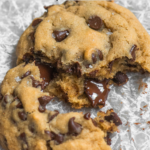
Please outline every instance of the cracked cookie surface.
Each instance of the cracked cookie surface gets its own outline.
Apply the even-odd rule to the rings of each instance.
[[[54,98],[44,91],[47,85],[47,79],[44,73],[41,77],[41,66],[35,62],[27,64],[23,63],[16,67],[8,71],[4,80],[1,87],[0,102],[0,113],[1,117],[0,128],[0,145],[6,150],[57,150],[78,150],[76,149],[85,150],[112,150],[108,144],[108,138],[107,129],[103,130],[100,125],[99,118],[92,119],[89,112],[85,114],[77,112],[72,112],[64,114],[60,114],[57,110],[55,111],[51,111],[46,108],[46,105]],[[103,116],[110,115],[104,112]],[[118,127],[116,125],[115,129]],[[111,131],[115,132],[116,130]]]

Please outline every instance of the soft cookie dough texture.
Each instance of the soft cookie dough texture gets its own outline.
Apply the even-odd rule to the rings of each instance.
[[[109,91],[108,86],[112,82],[118,85],[122,85],[128,81],[128,78],[125,73],[129,71],[136,72],[150,72],[150,37],[144,28],[133,14],[129,10],[118,5],[113,2],[101,1],[68,1],[61,5],[56,5],[45,7],[47,11],[41,17],[34,19],[32,23],[22,35],[17,46],[17,57],[18,55],[17,65],[24,61],[27,63],[32,62],[33,60],[49,63],[54,67],[57,72],[57,76],[49,84],[45,90],[53,95],[65,100],[70,103],[76,108],[80,108],[84,106],[91,107],[103,107]],[[101,102],[93,96],[93,88],[89,89],[88,87],[92,85],[96,87],[97,81],[100,84],[104,84],[106,90],[104,95],[103,90],[101,91],[103,97]]]
[[[47,93],[43,92],[44,82],[40,77],[40,72],[38,68],[33,61],[33,63],[27,64],[23,63],[14,68],[9,70],[3,82],[1,87],[0,102],[0,114],[1,118],[0,125],[0,145],[6,150],[112,150],[108,144],[110,144],[109,134],[106,132],[112,133],[118,130],[118,126],[121,125],[121,121],[113,110],[109,110],[109,111],[105,113],[99,112],[98,116],[94,119],[90,118],[90,113],[83,114],[83,113],[72,112],[64,114],[61,114],[57,111],[51,111],[46,109],[46,105],[54,98]]]

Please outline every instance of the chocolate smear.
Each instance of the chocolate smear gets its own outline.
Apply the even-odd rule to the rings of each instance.
[[[88,98],[92,104],[93,107],[95,107],[99,105],[100,105],[104,106],[109,92],[110,91],[107,87],[108,83],[108,80],[104,79],[106,80],[101,81],[97,81],[93,79],[86,79],[84,84],[85,88],[85,92]]]

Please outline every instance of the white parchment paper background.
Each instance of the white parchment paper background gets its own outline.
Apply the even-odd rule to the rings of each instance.
[[[121,87],[117,87],[111,86],[112,89],[107,100],[106,107],[102,109],[105,111],[109,108],[112,108],[118,113],[122,120],[123,124],[120,128],[120,133],[115,133],[112,138],[112,144],[111,146],[113,150],[150,150],[150,124],[146,123],[150,120],[150,74],[143,75],[135,73],[128,74],[130,80],[127,84]],[[49,5],[54,3],[62,3],[64,0],[60,0],[57,2],[54,0],[0,0],[0,83],[1,83],[7,71],[11,68],[15,66],[16,58],[15,53],[15,49],[20,36],[32,21],[36,17],[40,16],[45,11],[43,7],[45,5]],[[116,0],[116,4],[117,3],[125,7],[130,9],[137,17],[149,33],[150,35],[150,0]],[[58,109],[61,113],[72,111],[82,111],[84,112],[91,111],[93,118],[98,110],[92,109],[88,109],[76,110],[65,104],[62,102],[56,101],[49,104],[47,108],[51,110]],[[148,87],[145,91],[143,87],[139,87],[143,83],[147,83]]]

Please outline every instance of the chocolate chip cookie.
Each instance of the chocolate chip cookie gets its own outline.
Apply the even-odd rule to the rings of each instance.
[[[41,64],[37,62],[27,63],[25,62],[10,70],[8,72],[3,82],[1,87],[0,102],[0,114],[1,118],[0,125],[0,145],[6,150],[78,150],[76,149],[85,150],[89,149],[92,150],[111,150],[109,136],[109,132],[116,132],[118,124],[122,124],[118,120],[117,115],[112,116],[110,115],[115,114],[111,109],[111,113],[102,114],[102,118],[101,119],[99,113],[96,119],[92,119],[90,113],[85,114],[77,112],[72,112],[64,114],[60,114],[57,110],[55,111],[51,111],[46,108],[46,106],[54,97],[48,94],[50,93],[44,92],[45,89],[53,78],[53,74],[49,74],[53,69],[50,65],[46,64]],[[104,123],[103,121],[101,125],[101,120],[107,121]],[[111,123],[111,119],[113,123]]]
[[[22,35],[17,46],[17,55],[18,57],[17,64],[24,62],[27,64],[34,61],[47,64],[51,64],[52,68],[47,69],[55,72],[54,76],[49,78],[54,80],[48,84],[46,91],[54,94],[54,95],[71,103],[73,107],[80,108],[84,106],[91,107],[104,107],[109,91],[109,84],[113,83],[120,86],[126,83],[128,79],[126,72],[150,72],[150,55],[149,50],[150,44],[150,37],[144,28],[133,14],[128,10],[112,2],[102,1],[68,1],[61,5],[45,6],[46,12],[40,17],[35,19]]]

